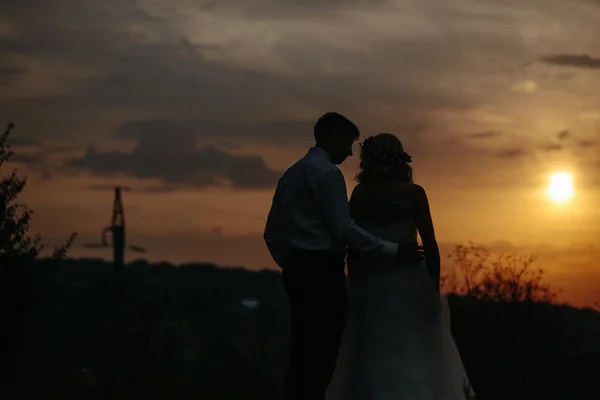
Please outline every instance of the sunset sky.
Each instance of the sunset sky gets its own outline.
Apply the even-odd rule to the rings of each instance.
[[[339,111],[355,121],[363,133],[389,132],[397,134],[413,157],[416,181],[427,189],[441,250],[447,255],[455,243],[471,240],[497,250],[539,255],[534,265],[546,269],[549,281],[563,291],[561,299],[583,306],[600,299],[600,114],[600,1],[588,0],[361,0],[126,0],[3,0],[0,4],[0,123],[16,123],[11,143],[18,155],[12,164],[30,181],[23,198],[35,211],[33,231],[41,233],[49,247],[60,242],[74,230],[81,234],[71,254],[78,257],[110,256],[110,251],[83,249],[82,243],[99,241],[99,232],[110,220],[114,184],[132,187],[124,196],[129,244],[147,247],[149,260],[206,261],[251,268],[274,267],[262,240],[262,231],[278,175],[313,144],[312,126],[324,111]],[[555,204],[545,193],[552,174],[565,171],[573,176],[575,195],[570,201]],[[351,191],[357,166],[356,155],[342,166]]]

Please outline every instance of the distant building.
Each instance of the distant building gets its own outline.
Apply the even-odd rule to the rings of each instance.
[[[241,303],[242,307],[249,310],[253,310],[257,308],[260,304],[260,300],[253,298],[243,298],[245,299],[241,299]]]

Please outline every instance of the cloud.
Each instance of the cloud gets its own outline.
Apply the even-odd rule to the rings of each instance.
[[[416,156],[430,157],[443,151],[443,142],[461,132],[480,132],[470,139],[498,138],[489,142],[488,158],[514,154],[501,148],[501,138],[492,132],[518,132],[537,143],[548,133],[534,125],[548,115],[547,109],[561,110],[561,118],[598,109],[587,85],[578,85],[581,71],[572,71],[569,82],[556,80],[550,88],[540,77],[547,65],[532,62],[552,48],[572,48],[588,54],[600,43],[588,34],[600,12],[558,0],[542,3],[532,2],[519,8],[494,2],[463,0],[450,3],[437,0],[422,3],[405,0],[376,1],[260,0],[217,2],[135,0],[128,2],[101,2],[90,0],[50,3],[37,0],[21,0],[0,3],[0,14],[10,16],[10,24],[0,30],[0,58],[6,67],[27,72],[9,81],[0,95],[0,117],[17,121],[27,135],[43,143],[50,154],[67,143],[74,148],[93,148],[92,157],[109,154],[99,149],[110,148],[116,138],[128,142],[123,145],[146,146],[127,124],[155,121],[142,127],[155,143],[161,140],[158,120],[177,121],[178,128],[169,127],[179,140],[224,152],[246,147],[270,162],[273,154],[260,153],[263,148],[305,146],[312,141],[313,122],[325,111],[336,110],[352,118],[365,134],[385,131],[398,133]],[[469,160],[456,153],[458,169]],[[563,119],[559,124],[577,129],[581,126]],[[521,97],[509,89],[517,82],[515,89],[530,95]],[[120,149],[117,153],[129,157],[133,154]],[[561,25],[560,35],[551,27]],[[444,173],[453,174],[458,170],[444,169]]]
[[[194,134],[190,127],[179,124],[169,119],[163,118],[158,118],[154,119],[146,119],[129,121],[119,126],[115,137],[122,139],[132,139],[149,143],[153,146],[158,146],[160,149],[163,146],[180,148],[182,145],[185,146],[193,145],[193,140]]]
[[[548,64],[560,66],[571,67],[585,68],[592,69],[600,69],[600,58],[594,57],[587,54],[576,55],[572,54],[556,54],[554,55],[548,55],[541,58],[542,61]]]
[[[28,137],[22,137],[18,136],[14,137],[13,137],[12,133],[9,139],[7,143],[11,146],[22,147],[39,147],[41,144],[39,140]]]
[[[541,145],[540,144],[540,149],[544,150],[545,151],[559,151],[563,149],[563,147],[561,144],[555,143],[545,143]]]
[[[587,140],[583,140],[579,141],[579,146],[583,148],[588,148],[593,147],[598,145],[598,143],[593,141]]]
[[[30,153],[18,153],[13,156],[10,160],[18,163],[27,164],[34,164],[39,165],[47,161],[43,154],[37,153],[32,154]]]
[[[186,124],[174,122],[166,117],[153,119],[129,121],[119,126],[116,137],[122,139],[138,139],[143,136],[147,137],[152,136],[154,140],[163,140],[168,142],[172,136],[184,140],[200,140],[206,143],[221,143],[230,147],[236,147],[236,142],[246,141],[248,137],[257,142],[264,141],[277,144],[296,144],[300,141],[305,142],[313,139],[313,128],[315,121],[309,119],[294,121],[294,120],[251,123],[239,123],[220,120],[199,120],[190,122]]]
[[[127,185],[120,185],[100,184],[93,184],[86,187],[90,189],[97,191],[110,191],[114,192],[116,187],[118,186],[122,192],[129,192],[133,190],[136,190],[132,187]]]
[[[27,72],[26,68],[18,67],[6,67],[0,66],[0,86],[6,85],[10,83],[12,79]]]
[[[108,131],[111,125],[140,116],[162,115],[196,125],[208,121],[226,124],[253,125],[247,137],[280,140],[272,130],[263,130],[261,125],[304,124],[328,109],[337,109],[369,124],[385,120],[387,126],[402,119],[414,125],[433,122],[436,113],[465,111],[475,106],[476,102],[449,89],[440,92],[433,83],[443,78],[450,69],[486,64],[483,59],[464,60],[456,55],[471,38],[451,25],[445,35],[438,23],[444,15],[426,7],[405,8],[393,1],[279,1],[265,0],[228,3],[183,1],[168,7],[166,2],[133,1],[126,3],[83,1],[70,4],[57,3],[52,7],[41,1],[26,0],[0,6],[18,28],[18,36],[0,39],[0,53],[16,59],[22,67],[30,69],[29,81],[42,74],[49,94],[42,96],[30,92],[31,85],[12,85],[12,101],[2,104],[29,124],[38,123],[58,135],[76,139],[82,129],[90,130],[88,114],[93,113],[100,124],[95,129]],[[500,43],[495,35],[486,33],[489,43],[472,42],[473,50]],[[398,19],[407,21],[402,30],[385,28],[398,25]],[[57,116],[68,111],[70,127]],[[356,25],[357,11],[364,22]],[[39,64],[44,64],[44,72],[34,69]],[[275,23],[285,16],[289,23]],[[468,77],[466,70],[455,78]],[[35,91],[42,91],[41,81]],[[414,35],[422,31],[422,39]]]
[[[524,157],[530,155],[529,151],[519,148],[511,148],[502,150],[499,151],[491,153],[496,156],[496,157],[508,159],[515,159]]]
[[[486,131],[482,132],[478,132],[469,134],[466,136],[471,139],[485,139],[497,137],[502,135],[503,133],[499,131]]]
[[[236,188],[246,189],[272,187],[281,173],[270,168],[261,157],[257,156],[231,154],[212,146],[197,148],[194,137],[190,130],[168,120],[140,120],[124,124],[118,131],[118,137],[125,139],[134,139],[135,145],[131,152],[117,151],[101,151],[91,147],[80,157],[70,157],[62,163],[63,171],[88,171],[94,175],[105,177],[123,175],[143,179],[157,180],[161,185],[155,185],[149,190],[173,190],[187,187],[198,188],[229,185]]]
[[[585,149],[593,147],[597,145],[596,141],[589,139],[582,139],[578,138],[569,130],[566,129],[559,132],[556,136],[560,143],[546,143],[541,145],[540,148],[547,151],[554,151],[564,149],[568,145],[569,148],[576,148]]]
[[[585,113],[581,113],[577,116],[581,119],[586,120],[600,120],[600,112],[586,112]]]
[[[535,92],[537,88],[537,86],[536,82],[527,80],[529,81],[525,81],[519,82],[513,85],[511,89],[515,92],[528,94],[531,93]]]
[[[563,140],[569,139],[571,136],[571,132],[568,130],[562,130],[557,134],[557,138],[562,141]]]

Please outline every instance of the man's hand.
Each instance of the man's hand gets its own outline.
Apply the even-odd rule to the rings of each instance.
[[[420,262],[424,257],[424,253],[423,246],[418,245],[418,243],[414,242],[398,242],[398,251],[397,255],[398,259],[411,264],[415,264]]]

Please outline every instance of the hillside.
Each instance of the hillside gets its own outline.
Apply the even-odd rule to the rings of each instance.
[[[26,326],[17,370],[21,393],[26,396],[43,394],[45,398],[76,399],[116,398],[109,391],[117,377],[123,376],[124,399],[233,399],[264,400],[281,398],[288,334],[287,303],[278,272],[271,271],[252,272],[240,269],[225,269],[210,265],[181,265],[134,263],[128,265],[124,289],[126,316],[125,355],[120,363],[113,358],[114,330],[113,278],[111,265],[101,260],[42,260],[35,263],[26,276],[12,286],[21,302],[27,304]],[[450,296],[453,332],[479,399],[558,399],[591,398],[600,391],[600,314],[595,311],[548,304],[505,304],[479,301],[468,297]]]

